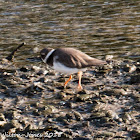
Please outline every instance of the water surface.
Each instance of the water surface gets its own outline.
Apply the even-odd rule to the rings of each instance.
[[[26,45],[22,48],[16,53],[15,58],[16,63],[24,64],[25,62],[30,63],[27,58],[39,55],[33,50],[37,49],[41,49],[45,47],[51,47],[55,48],[62,47],[72,47],[77,48],[85,52],[91,56],[98,58],[102,58],[108,54],[114,55],[115,59],[129,59],[136,60],[140,59],[140,5],[139,1],[131,0],[127,0],[123,1],[119,0],[94,0],[96,1],[88,0],[85,1],[81,0],[73,0],[69,1],[59,0],[46,1],[40,0],[35,1],[33,0],[24,0],[20,1],[12,0],[11,1],[5,0],[1,0],[0,3],[0,58],[6,57],[10,52],[22,42],[26,42]]]

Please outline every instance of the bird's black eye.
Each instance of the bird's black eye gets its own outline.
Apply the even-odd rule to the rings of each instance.
[[[42,52],[41,54],[41,58],[43,58],[44,60],[45,56],[45,53]]]

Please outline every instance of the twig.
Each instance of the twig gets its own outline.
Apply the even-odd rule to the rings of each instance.
[[[14,49],[12,53],[5,58],[10,61],[11,61],[16,51],[24,45],[26,43],[24,43],[20,44],[16,49]]]

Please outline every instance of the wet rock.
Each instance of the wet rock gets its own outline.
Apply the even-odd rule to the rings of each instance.
[[[8,89],[8,87],[7,86],[0,83],[0,89]]]
[[[56,72],[54,71],[48,71],[47,75],[55,76]]]
[[[82,84],[88,85],[86,84],[93,83],[96,81],[96,80],[89,77],[82,77],[82,82],[81,80]],[[84,90],[83,90],[83,92],[88,92]],[[77,82],[78,82],[78,81],[77,80]],[[80,94],[80,93],[79,92],[79,94]]]
[[[6,120],[4,115],[1,113],[0,114],[0,127],[4,126],[6,124]]]
[[[93,96],[93,94],[79,94],[81,95],[77,94],[76,97],[76,101],[86,101],[92,98]]]
[[[48,78],[46,77],[42,77],[36,82],[40,82],[44,83],[48,82]]]
[[[20,78],[25,79],[29,79],[29,78],[26,74],[22,74],[20,77]]]
[[[18,120],[14,119],[11,121],[11,123],[14,127],[15,128],[19,130],[19,131],[23,130],[23,128],[21,124],[20,124]]]
[[[104,70],[109,70],[113,68],[112,65],[105,65],[101,68]]]
[[[23,94],[30,96],[33,96],[35,93],[40,92],[44,89],[42,86],[40,82],[34,82],[34,84],[29,86],[29,87],[26,88],[23,92]]]
[[[61,122],[65,125],[69,125],[70,124],[69,121],[67,121],[65,117],[61,116],[60,116],[55,119],[60,122]]]
[[[0,113],[0,121],[6,121],[4,114]]]
[[[113,110],[109,110],[106,112],[106,116],[116,120],[120,118],[119,117],[116,112],[113,111]]]
[[[28,68],[24,67],[20,68],[20,71],[25,72],[29,71],[28,70]]]
[[[137,131],[137,129],[132,130],[129,132],[131,136],[134,140],[139,140],[140,138],[140,132],[139,127]]]
[[[137,67],[134,65],[129,68],[129,73],[132,73],[136,71]]]
[[[58,82],[63,82],[64,83],[65,82],[65,78],[63,77],[59,77],[58,80]]]
[[[32,112],[33,115],[37,116],[41,115],[40,114],[38,110],[39,109],[34,109]]]
[[[87,91],[83,89],[83,90],[80,91],[76,94],[87,94]]]
[[[90,140],[92,139],[82,136],[84,137],[77,136],[77,137],[72,140]]]
[[[37,66],[32,66],[32,68],[31,69],[35,71],[37,71],[41,70],[41,68]]]
[[[104,124],[102,123],[106,123],[110,122],[110,118],[108,117],[101,117],[100,122],[100,123]]]
[[[46,115],[53,113],[59,112],[57,111],[59,110],[52,105],[45,105],[40,111],[42,110],[43,114]]]
[[[114,137],[115,135],[115,133],[111,132],[106,132],[108,131],[104,132],[98,135],[98,137]]]
[[[4,104],[0,103],[0,109],[3,109],[3,105]]]
[[[112,60],[114,56],[112,55],[106,55],[105,58],[107,60]]]
[[[76,107],[76,104],[71,102],[66,102],[66,106],[72,109],[72,108]]]
[[[114,95],[114,96],[127,95],[127,92],[123,89],[109,89],[105,90],[102,92],[109,96]]]
[[[102,117],[106,117],[105,116],[104,112],[95,112],[91,114],[89,119],[91,120],[96,119],[101,119]]]
[[[79,121],[83,120],[83,119],[82,115],[78,112],[73,110],[72,112],[73,112],[77,121]]]
[[[6,140],[6,136],[4,135],[0,135],[0,140]]]
[[[132,75],[130,78],[130,82],[129,80],[130,84],[139,84],[140,82],[140,75]]]
[[[67,97],[66,93],[62,92],[61,92],[57,94],[57,98],[59,99],[63,99],[62,100],[66,98]]]
[[[131,65],[128,64],[124,65],[122,69],[127,72],[131,73],[135,71],[136,71],[137,67],[135,65]]]
[[[73,113],[67,113],[65,117],[68,119],[66,120],[70,120],[75,118],[75,117]]]
[[[100,124],[101,127],[105,127],[112,128],[116,126],[118,126],[118,124],[113,122],[108,122],[106,123]]]
[[[128,93],[123,89],[114,89],[113,91],[114,95],[127,95]]]
[[[40,75],[45,75],[49,72],[46,70],[40,69],[42,70],[40,70],[35,74]]]
[[[19,115],[18,111],[14,110],[9,110],[11,111],[7,111],[4,113],[5,117],[11,120],[17,117],[18,115],[19,117]]]
[[[124,122],[126,123],[130,123],[130,122],[132,119],[131,115],[127,112],[126,112],[121,115],[121,116]]]
[[[94,112],[100,110],[101,106],[101,103],[97,100],[93,100],[91,104],[88,109],[89,112]]]
[[[10,123],[7,123],[3,126],[3,130],[6,132],[10,130],[10,129],[16,127],[12,124],[14,123],[8,122]]]
[[[134,93],[130,95],[130,96],[134,99],[135,103],[140,103],[140,94],[138,93]]]

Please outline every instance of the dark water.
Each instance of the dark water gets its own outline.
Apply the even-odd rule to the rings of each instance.
[[[0,58],[6,57],[10,52],[22,42],[26,42],[26,45],[17,52],[15,58],[15,62],[24,64],[24,62],[29,63],[27,58],[39,55],[33,50],[39,49],[39,50],[45,47],[51,47],[55,48],[60,47],[74,47],[79,49],[94,57],[98,58],[102,58],[108,54],[112,54],[117,59],[124,59],[126,58],[135,60],[140,59],[140,4],[139,0],[85,0],[68,0],[70,1],[62,0],[21,0],[18,1],[14,0],[0,0]]]

